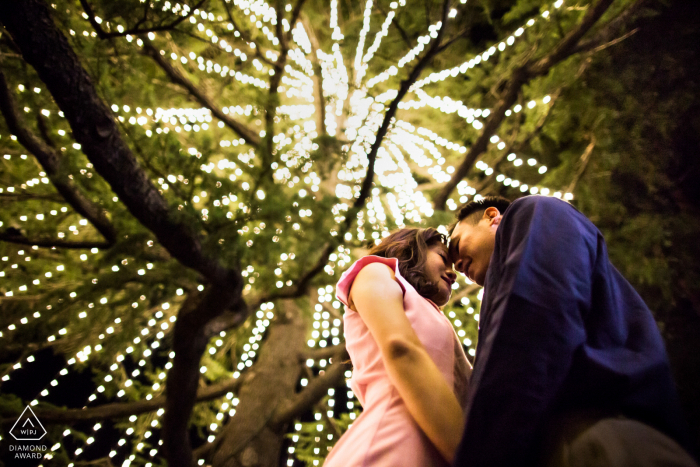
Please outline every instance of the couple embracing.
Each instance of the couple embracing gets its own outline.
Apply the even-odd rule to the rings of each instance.
[[[400,229],[382,240],[343,274],[337,285],[337,297],[345,305],[344,324],[346,345],[355,369],[350,384],[364,410],[327,457],[325,467],[462,466],[474,467],[527,466],[694,466],[691,441],[684,427],[663,343],[652,314],[635,291],[609,262],[603,237],[588,219],[566,202],[553,198],[530,196],[511,202],[501,197],[489,197],[468,203],[459,210],[448,239],[434,229]],[[473,371],[451,324],[440,309],[448,302],[456,276],[453,268],[484,288],[477,349]]]

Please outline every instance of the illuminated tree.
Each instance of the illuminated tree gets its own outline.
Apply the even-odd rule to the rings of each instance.
[[[198,1],[88,0],[56,2],[2,0],[0,4],[1,39],[0,107],[5,124],[0,133],[3,169],[0,178],[3,315],[3,383],[31,367],[37,354],[48,349],[65,357],[65,367],[29,402],[49,429],[52,462],[67,464],[102,458],[106,463],[235,466],[319,463],[359,412],[343,379],[351,374],[342,340],[341,305],[333,296],[333,284],[369,242],[377,242],[392,229],[412,224],[445,228],[458,204],[488,193],[551,195],[570,200],[597,143],[593,132],[580,131],[560,142],[560,156],[544,147],[544,138],[572,132],[552,123],[552,114],[603,50],[627,38],[644,1],[545,2],[492,0],[474,4],[442,2],[331,2]],[[480,290],[462,281],[446,311],[470,355],[474,355]],[[60,410],[51,396],[67,377],[78,372],[92,372],[94,384],[83,408]],[[4,393],[2,411],[8,421],[22,411],[24,401]],[[114,424],[121,433],[115,445],[102,449],[103,427]]]

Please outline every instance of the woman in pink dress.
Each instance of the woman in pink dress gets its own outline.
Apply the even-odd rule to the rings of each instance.
[[[324,467],[410,467],[449,466],[462,436],[468,381],[471,369],[455,331],[439,308],[448,302],[456,275],[447,254],[446,238],[434,229],[405,228],[391,234],[345,272],[337,284],[336,297],[345,304],[344,325],[346,345],[354,367],[350,385],[363,407],[363,412],[333,448],[324,463]]]

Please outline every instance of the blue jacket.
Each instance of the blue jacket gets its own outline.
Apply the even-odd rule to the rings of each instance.
[[[485,467],[536,465],[543,439],[556,416],[570,411],[591,410],[623,415],[647,423],[690,448],[663,342],[652,314],[635,290],[610,263],[603,236],[588,219],[568,203],[554,198],[531,196],[515,200],[505,212],[496,234],[495,247],[485,281],[484,295],[480,315],[479,338],[466,415],[465,431],[454,466]]]

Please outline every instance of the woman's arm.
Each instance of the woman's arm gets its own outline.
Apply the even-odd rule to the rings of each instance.
[[[405,313],[401,286],[395,280],[393,271],[386,265],[379,263],[371,263],[364,267],[358,274],[353,283],[348,301],[360,315],[366,324],[380,348],[388,374],[414,419],[442,455],[448,462],[452,462],[462,436],[464,426],[463,411],[450,387],[416,335]]]

